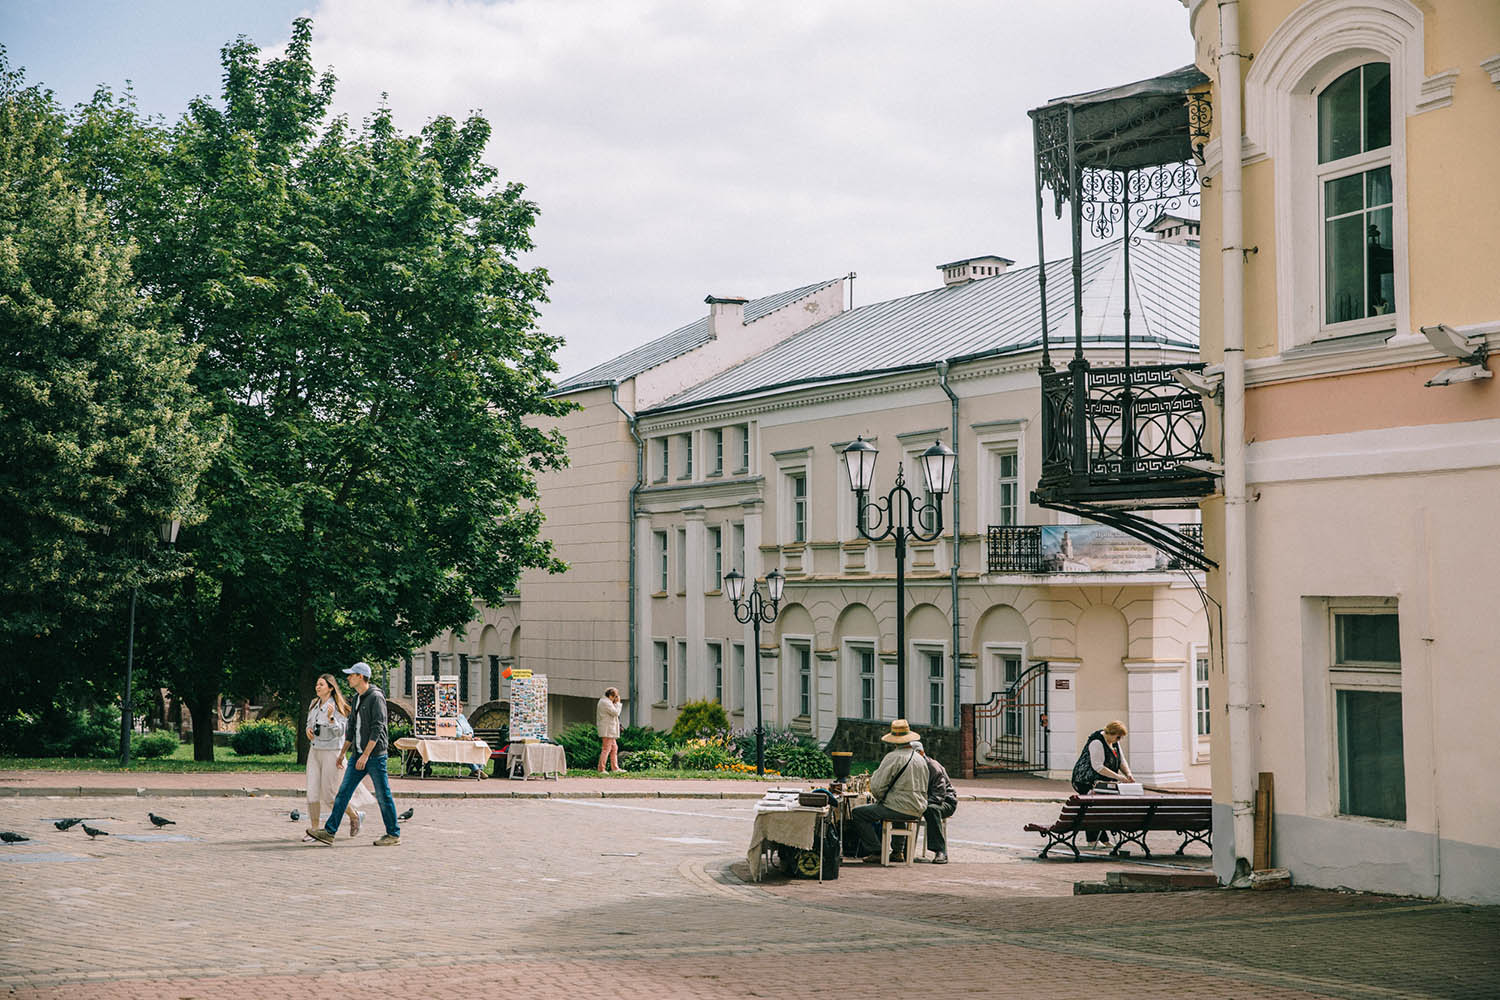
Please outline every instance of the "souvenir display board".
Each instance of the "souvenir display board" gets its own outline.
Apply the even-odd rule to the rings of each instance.
[[[516,670],[511,677],[509,738],[513,740],[536,739],[546,739],[548,734],[547,708],[548,704],[548,684],[546,675],[537,675],[525,670]]]
[[[432,737],[439,735],[439,721],[442,720],[442,729],[446,734],[456,732],[456,718],[459,712],[458,681],[457,676],[445,675],[438,678],[417,678],[414,685],[415,713],[413,721],[413,732],[415,736]]]

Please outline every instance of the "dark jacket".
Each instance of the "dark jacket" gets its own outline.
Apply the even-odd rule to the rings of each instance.
[[[356,753],[361,754],[371,739],[376,741],[371,756],[388,755],[387,723],[388,715],[384,693],[377,687],[371,684],[362,695],[356,695],[352,711],[348,722],[347,737],[351,742]]]
[[[927,804],[929,808],[946,806],[949,816],[956,809],[957,799],[956,792],[946,771],[935,759],[928,757],[929,780],[927,794]]]
[[[1088,794],[1103,777],[1093,767],[1090,759],[1089,744],[1096,740],[1100,743],[1104,753],[1104,766],[1118,772],[1121,766],[1120,753],[1117,746],[1113,747],[1104,739],[1103,730],[1098,730],[1090,734],[1074,767],[1072,777],[1072,785],[1079,794]]]

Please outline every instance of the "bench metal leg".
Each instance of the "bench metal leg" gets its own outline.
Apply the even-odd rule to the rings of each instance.
[[[1121,848],[1129,843],[1135,843],[1139,846],[1146,857],[1150,857],[1151,853],[1145,842],[1146,831],[1142,829],[1134,832],[1117,830],[1113,832],[1118,839],[1110,852],[1110,856],[1118,856]]]
[[[1065,846],[1071,850],[1075,861],[1081,860],[1081,854],[1076,845],[1075,841],[1079,831],[1074,830],[1064,833],[1054,833],[1050,831],[1041,831],[1042,835],[1047,838],[1047,842],[1042,849],[1038,857],[1046,858],[1052,847],[1059,846]]]
[[[1183,855],[1185,850],[1189,843],[1196,842],[1202,844],[1206,849],[1212,850],[1211,837],[1211,829],[1197,832],[1182,830],[1174,831],[1184,836],[1182,843],[1176,851],[1176,855]]]

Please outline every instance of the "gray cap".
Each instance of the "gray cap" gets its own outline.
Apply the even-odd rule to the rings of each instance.
[[[343,671],[344,675],[359,674],[369,679],[372,675],[371,667],[361,660]]]
[[[925,751],[922,743],[919,739],[918,741],[914,741],[909,745],[911,749],[918,751]]]

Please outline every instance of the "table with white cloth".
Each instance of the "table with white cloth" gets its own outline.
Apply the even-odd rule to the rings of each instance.
[[[567,762],[563,747],[555,744],[541,743],[511,742],[507,752],[507,772],[510,777],[527,780],[533,777],[559,777],[566,772]]]
[[[479,768],[478,775],[484,777],[484,768],[489,762],[491,754],[489,745],[481,740],[455,740],[420,737],[407,737],[396,741],[396,747],[401,750],[407,761],[411,763],[413,754],[422,761],[421,773],[424,777],[430,773],[430,765],[437,763],[452,763]]]
[[[790,808],[770,810],[757,810],[747,857],[752,880],[759,881],[764,873],[768,845],[779,845],[804,850],[813,850],[818,843],[823,821],[830,815],[829,807],[795,806]],[[822,874],[820,849],[819,854],[819,876],[821,881]]]

